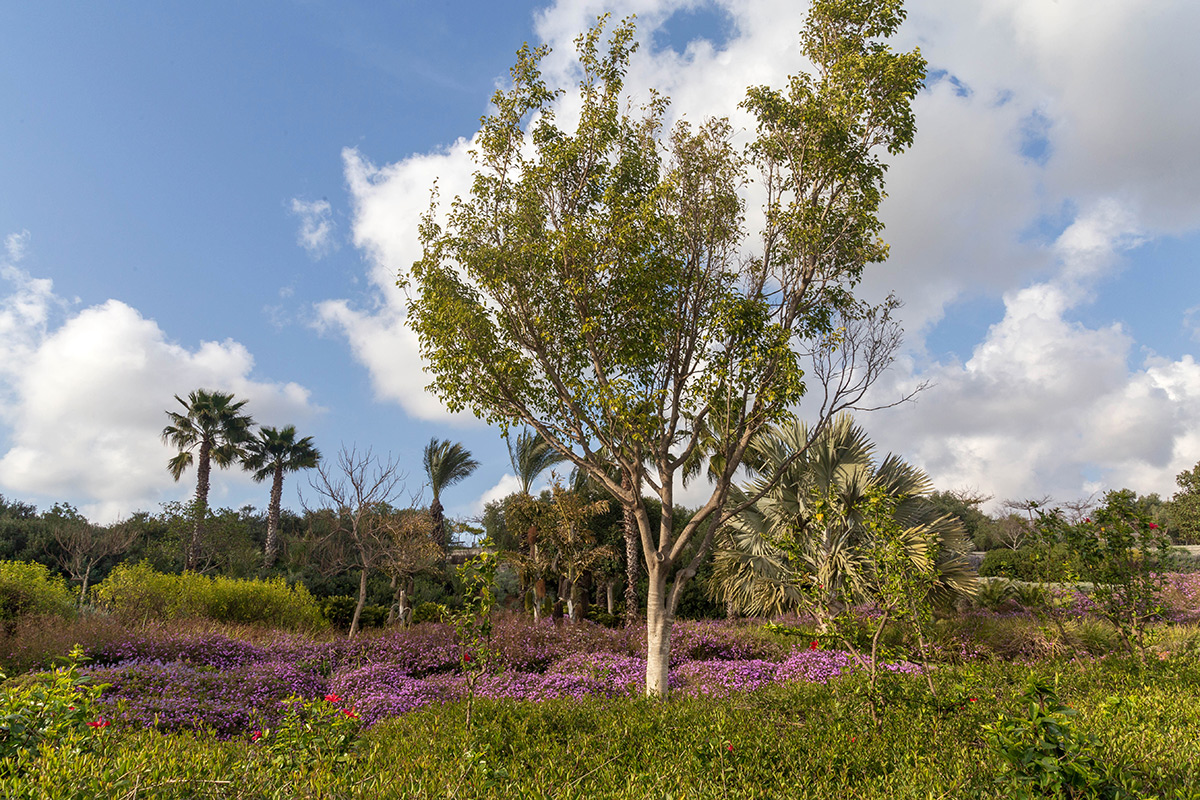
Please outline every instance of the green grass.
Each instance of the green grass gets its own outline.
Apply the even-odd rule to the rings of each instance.
[[[877,729],[864,708],[861,679],[850,678],[823,685],[789,685],[724,700],[677,698],[662,703],[636,699],[546,702],[476,702],[474,727],[468,736],[465,705],[434,706],[399,717],[364,734],[348,761],[317,760],[298,769],[271,763],[265,751],[245,741],[221,742],[211,738],[103,730],[91,752],[75,753],[47,749],[15,778],[0,781],[0,796],[8,798],[293,798],[812,798],[948,798],[1012,796],[995,781],[1005,768],[984,734],[985,725],[1021,708],[1017,698],[1030,676],[1058,682],[1061,700],[1080,711],[1074,726],[1098,739],[1099,754],[1119,771],[1132,797],[1200,798],[1200,661],[1190,656],[1146,663],[1113,657],[1081,663],[974,664],[938,669],[939,701],[931,701],[922,679],[897,678]]]

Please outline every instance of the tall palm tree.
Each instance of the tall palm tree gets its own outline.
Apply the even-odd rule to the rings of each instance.
[[[511,439],[505,439],[514,471],[521,485],[521,493],[528,496],[537,477],[547,469],[566,460],[565,456],[554,449],[536,432],[524,429],[516,437],[515,442]]]
[[[893,518],[905,533],[906,555],[916,569],[934,573],[934,592],[943,596],[974,592],[975,577],[964,556],[968,548],[965,530],[956,518],[942,514],[925,498],[933,488],[927,475],[891,453],[877,462],[865,433],[848,415],[840,415],[790,463],[786,461],[805,447],[809,437],[803,424],[774,429],[755,443],[756,457],[769,466],[766,475],[787,464],[779,481],[729,523],[722,533],[714,563],[714,593],[750,613],[771,614],[805,605],[806,598],[813,598],[818,616],[826,617],[861,593],[869,576],[866,550],[871,533],[865,522],[869,497],[880,493],[894,500]],[[764,485],[756,481],[731,493],[730,504],[740,504],[763,491]]]
[[[430,484],[432,495],[430,514],[432,521],[432,536],[443,552],[447,551],[449,542],[445,527],[444,510],[440,500],[441,492],[446,488],[459,482],[469,476],[480,464],[461,443],[452,443],[448,440],[439,440],[434,436],[424,450],[424,468]]]
[[[243,469],[253,472],[254,481],[261,482],[268,477],[273,478],[268,513],[268,530],[264,556],[264,569],[269,569],[277,557],[279,546],[279,524],[282,488],[284,473],[306,469],[315,468],[322,457],[309,436],[296,440],[296,427],[290,425],[281,429],[261,427],[257,436],[246,442]]]
[[[184,471],[195,463],[197,471],[197,484],[194,503],[195,523],[185,558],[185,568],[194,569],[199,559],[202,527],[208,508],[211,463],[223,468],[238,461],[242,455],[242,446],[250,437],[251,417],[240,412],[246,401],[236,401],[231,393],[199,389],[189,393],[187,401],[175,394],[175,399],[184,407],[184,413],[166,411],[171,423],[161,431],[164,442],[180,450],[168,463],[168,469],[175,480],[179,481]]]
[[[535,431],[524,429],[514,439],[505,438],[514,472],[521,486],[520,495],[527,501],[531,499],[531,489],[537,477],[547,469],[566,460],[564,456],[548,444],[542,436]],[[527,572],[533,581],[533,608],[535,620],[540,619],[546,595],[546,578],[549,562],[544,553],[539,553],[537,538],[537,526],[532,518],[524,536],[526,551],[523,561],[527,568],[523,573]]]

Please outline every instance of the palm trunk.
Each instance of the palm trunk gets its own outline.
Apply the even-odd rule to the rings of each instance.
[[[629,507],[623,509],[623,519],[625,546],[626,566],[625,607],[624,621],[626,628],[636,624],[638,616],[637,582],[639,573],[638,560],[638,548],[636,522],[633,512]]]
[[[277,557],[279,546],[279,534],[280,512],[283,477],[283,468],[281,464],[277,464],[275,468],[269,506],[267,539],[266,540],[264,558],[264,569],[271,569]]]
[[[430,514],[432,522],[432,537],[434,541],[440,548],[444,556],[448,553],[448,543],[445,530],[444,509],[438,497],[435,496],[432,500],[430,508]]]
[[[354,637],[359,630],[361,615],[365,604],[367,588],[367,581],[368,573],[365,567],[360,570],[360,580],[358,600],[352,620],[348,638]]]
[[[200,556],[200,546],[203,530],[203,524],[207,510],[207,499],[210,487],[210,456],[212,444],[206,437],[201,443],[200,449],[197,457],[197,485],[193,510],[195,515],[192,536],[185,554],[185,570],[191,571],[196,569]]]
[[[616,584],[610,579],[606,584],[606,601],[607,613],[612,616],[615,612],[615,592]]]

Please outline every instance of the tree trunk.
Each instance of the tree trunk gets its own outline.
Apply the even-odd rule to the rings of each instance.
[[[534,617],[535,621],[540,620],[543,614],[546,595],[546,583],[545,579],[539,577],[534,584]]]
[[[645,692],[648,697],[666,698],[668,691],[668,681],[670,640],[674,617],[674,611],[671,607],[671,599],[666,589],[666,572],[661,566],[651,565],[649,572],[649,588],[646,615],[647,667]]]
[[[273,565],[278,554],[279,544],[279,534],[280,512],[283,477],[283,464],[277,464],[275,468],[269,506],[268,519],[268,527],[264,558],[264,569],[270,569]]]
[[[81,608],[86,604],[87,593],[89,588],[89,583],[91,568],[92,568],[90,564],[85,570],[83,575],[78,607]]]
[[[198,564],[200,555],[200,545],[203,528],[203,524],[207,510],[207,501],[210,485],[210,456],[212,444],[206,437],[202,442],[197,457],[197,485],[193,511],[195,515],[192,536],[185,554],[185,570],[191,571],[195,570]]]
[[[445,556],[448,550],[448,543],[445,530],[444,509],[439,499],[435,496],[432,500],[430,508],[430,513],[432,524],[432,536],[433,540],[439,547]]]
[[[636,521],[631,509],[624,507],[623,516],[626,562],[625,608],[624,621],[626,628],[636,624],[638,616],[638,605],[637,584],[639,572],[638,562],[639,556]]]
[[[367,589],[367,583],[368,571],[364,568],[360,570],[360,580],[358,601],[353,616],[348,638],[352,638],[359,630],[361,615],[365,604]]]
[[[616,585],[614,581],[611,580],[606,583],[606,597],[607,613],[612,616],[615,612],[615,591]]]

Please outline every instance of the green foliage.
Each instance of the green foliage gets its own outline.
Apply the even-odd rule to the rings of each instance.
[[[89,684],[89,677],[78,675],[78,666],[83,660],[83,651],[77,647],[71,651],[67,664],[46,674],[33,676],[18,686],[5,686],[0,694],[0,776],[16,774],[30,769],[42,746],[53,747],[76,755],[86,749],[100,730],[109,724],[98,715],[98,698],[104,687]]]
[[[1054,686],[1047,682],[1034,680],[1022,696],[1027,704],[1027,713],[1020,715],[1003,715],[986,729],[989,741],[1006,762],[1008,769],[997,781],[1011,792],[1010,797],[1022,799],[1047,796],[1072,798],[1076,797],[1119,798],[1132,796],[1121,790],[1119,772],[1104,763],[1099,754],[1096,737],[1079,733],[1071,723],[1076,711],[1060,703]]]
[[[213,577],[192,573],[173,575],[158,573],[144,562],[134,565],[122,564],[96,587],[94,596],[97,603],[122,620],[137,623],[151,620],[204,619],[227,623],[260,623],[293,630],[320,628],[324,622],[317,602],[303,585],[289,585],[282,577],[266,580]]]
[[[425,602],[416,606],[413,615],[413,624],[428,622],[444,622],[448,620],[451,612],[445,605],[432,602]]]
[[[312,700],[296,697],[286,698],[284,716],[275,727],[265,727],[251,735],[251,740],[266,752],[271,766],[289,771],[300,769],[309,770],[320,765],[346,764],[351,761],[362,727],[358,714],[352,708],[343,706],[341,698],[331,694],[321,699]]]
[[[1192,469],[1179,473],[1176,478],[1179,490],[1172,498],[1169,504],[1169,513],[1171,521],[1171,532],[1177,544],[1200,545],[1200,463],[1197,463]]]
[[[10,629],[17,618],[24,615],[54,615],[68,618],[74,614],[73,598],[63,578],[54,575],[42,564],[17,561],[0,561],[0,626]]]
[[[1070,549],[1063,543],[1054,542],[1044,545],[1029,545],[1016,550],[1006,549],[988,550],[979,569],[979,576],[998,577],[1028,582],[1060,582],[1070,580],[1079,573],[1080,568]]]
[[[349,595],[335,595],[323,598],[319,602],[319,606],[322,617],[336,628],[346,630],[351,624],[358,599]],[[360,628],[382,627],[387,621],[388,609],[380,605],[366,604],[363,608],[360,617]]]
[[[1136,495],[1128,490],[1108,491],[1103,505],[1081,522],[1068,525],[1057,511],[1039,514],[1037,531],[1041,547],[1047,552],[1059,543],[1071,553],[1079,573],[1073,577],[1079,580],[1099,612],[1118,629],[1128,648],[1145,653],[1144,633],[1147,622],[1165,610],[1161,598],[1166,572],[1170,569],[1173,559],[1169,537],[1157,523],[1150,522],[1136,501]]]
[[[90,750],[75,755],[45,747],[22,775],[0,779],[0,796],[17,800],[131,800],[133,795],[173,800],[187,798],[325,798],[374,800],[383,797],[550,800],[640,800],[648,797],[699,800],[798,798],[804,800],[893,800],[897,798],[1012,798],[1021,787],[996,776],[1013,774],[999,748],[981,746],[980,729],[1016,703],[1030,679],[1051,685],[1059,672],[1058,696],[1081,714],[1066,718],[1073,738],[1132,796],[1197,800],[1200,792],[1200,664],[1189,658],[1150,663],[1145,670],[1129,659],[1106,659],[1073,664],[969,664],[937,671],[942,705],[928,703],[913,678],[903,678],[877,729],[867,721],[850,677],[827,685],[798,683],[731,698],[676,698],[665,704],[630,698],[524,703],[477,699],[471,746],[465,754],[466,703],[432,705],[364,731],[342,761],[325,755],[290,768],[273,762],[270,749],[201,735],[161,735],[151,731],[105,731]]]

